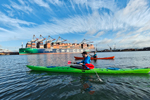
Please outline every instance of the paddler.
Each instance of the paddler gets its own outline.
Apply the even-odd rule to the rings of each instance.
[[[97,55],[95,50],[94,53],[93,58],[97,58]]]
[[[83,60],[80,62],[75,62],[72,64],[78,64],[82,65],[83,69],[87,69],[87,70],[95,68],[93,67],[95,66],[90,63],[91,61],[89,56],[88,56],[86,51],[82,52],[84,53],[81,53],[84,59],[85,60]]]

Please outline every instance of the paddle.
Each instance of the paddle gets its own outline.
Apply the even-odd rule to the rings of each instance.
[[[90,54],[89,54],[92,58],[94,56]]]
[[[94,67],[94,65],[92,64],[86,64],[84,65],[91,69],[95,68]],[[68,60],[68,64],[71,64],[73,62],[69,61]]]
[[[69,61],[68,60],[68,64],[71,64],[73,62]]]
[[[86,66],[93,69],[94,67],[92,64],[88,64],[86,65],[85,63]],[[103,82],[100,78],[95,70],[94,71],[96,74],[100,82]],[[71,64],[73,62],[69,61],[68,60],[68,64]]]

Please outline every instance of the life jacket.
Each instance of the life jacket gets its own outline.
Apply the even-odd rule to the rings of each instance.
[[[94,68],[94,65],[90,63],[90,64],[81,65],[83,66],[83,69],[89,69],[87,70],[92,69]],[[84,64],[84,61],[83,62]]]
[[[97,54],[96,53],[93,57],[93,58],[97,58]]]

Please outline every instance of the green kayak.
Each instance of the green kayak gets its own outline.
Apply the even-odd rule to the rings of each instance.
[[[140,68],[132,69],[128,68],[128,69],[112,68],[96,68],[89,70],[85,70],[81,69],[73,68],[69,66],[39,66],[27,65],[28,68],[32,70],[39,71],[44,71],[57,72],[72,73],[95,73],[95,72],[103,74],[148,74],[150,72],[150,68]]]

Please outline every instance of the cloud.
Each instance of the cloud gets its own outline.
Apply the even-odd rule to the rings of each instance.
[[[17,0],[23,5],[25,5],[25,1],[21,0]]]
[[[7,5],[8,4],[3,4],[3,6],[9,9],[12,9],[11,6]]]
[[[147,1],[145,0],[130,0],[124,7],[120,7],[117,3],[119,1],[109,0],[106,1],[102,0],[72,0],[68,1],[54,0],[28,0],[30,1],[17,0],[20,1],[17,3],[13,1],[10,2],[10,6],[9,4],[3,4],[3,6],[7,9],[5,9],[8,13],[12,11],[11,15],[12,17],[8,17],[6,13],[0,11],[0,24],[1,22],[0,34],[3,34],[4,39],[6,40],[2,39],[0,41],[4,41],[12,39],[10,38],[16,35],[16,39],[28,39],[32,35],[34,34],[39,35],[41,34],[46,36],[48,35],[69,34],[73,33],[80,34],[80,33],[85,34],[88,36],[95,37],[100,37],[95,39],[97,42],[99,38],[101,44],[113,43],[122,44],[122,47],[127,45],[127,44],[131,46],[134,41],[138,41],[136,39],[140,41],[146,37],[146,33],[144,32],[149,32],[150,30],[150,8]],[[37,13],[34,8],[36,8],[38,4],[38,6],[39,6],[47,9],[42,16],[42,18],[40,14],[44,12],[39,12]],[[19,11],[20,13],[24,12],[28,13],[28,16],[22,15],[18,15],[14,17],[13,16],[13,14],[17,15],[15,14]],[[56,10],[56,8],[61,9],[54,13],[57,15],[53,15],[50,13],[46,13],[50,10],[52,11],[51,12]],[[30,18],[40,23],[36,23],[26,21],[25,19],[30,19]],[[36,13],[34,14],[38,17],[33,17],[31,13]],[[109,34],[109,39],[104,35],[105,34]],[[25,18],[24,21],[20,19]],[[40,16],[41,20],[38,20]],[[136,44],[141,42],[134,42],[136,43]],[[6,35],[11,35],[9,36]]]
[[[105,33],[102,31],[98,33],[97,34],[95,37],[99,37]]]
[[[130,48],[128,47],[133,48],[141,48],[149,45],[149,42],[147,41],[150,41],[150,38],[147,36],[143,35],[139,33],[137,34],[136,34],[128,36],[125,37],[118,42],[119,47],[122,48],[128,48],[126,47]]]
[[[64,4],[63,1],[57,0],[47,0],[48,2],[54,5],[59,6],[63,5]]]
[[[15,27],[20,28],[21,26],[19,25],[29,25],[27,26],[31,25],[35,24],[34,23],[21,20],[17,19],[11,18],[5,15],[4,13],[0,12],[0,16],[1,14],[0,19],[1,24],[5,25],[4,26],[10,27],[14,27],[17,28]]]
[[[33,0],[32,2],[36,3],[37,4],[42,7],[44,7],[50,9],[50,7],[48,3],[43,1],[44,0]]]
[[[7,10],[7,12],[15,13],[16,11],[15,10],[20,10],[21,11],[29,14],[30,12],[32,12],[33,10],[31,7],[27,6],[28,4],[27,2],[24,2],[25,1],[19,0],[20,3],[21,3],[21,5],[14,2],[12,1],[10,1],[11,4],[8,5],[7,4],[3,4],[4,7],[8,8],[9,10]],[[14,10],[14,9],[16,9]]]
[[[100,0],[73,0],[74,3],[78,5],[80,5],[84,7],[84,6],[88,6],[93,10],[97,10],[103,8],[111,10],[113,12],[117,10],[117,8],[115,2],[112,0],[106,0],[108,1]]]
[[[130,26],[131,27],[141,27],[150,20],[150,9],[148,7],[146,0],[130,0],[130,1],[124,9],[122,9],[115,13],[115,17],[117,17],[119,22],[121,22]]]
[[[115,40],[117,38],[123,37],[125,35],[124,32],[128,31],[126,30],[119,30],[116,34]]]
[[[7,32],[11,32],[8,30],[0,27],[0,31]]]
[[[94,29],[89,30],[86,34],[87,35],[92,35],[96,34],[98,30]]]
[[[12,2],[11,7],[12,5],[12,8],[26,12],[26,13],[34,11],[33,10],[31,7],[23,5],[15,4],[17,3]]]
[[[149,21],[144,25],[142,25],[144,26],[140,28],[135,32],[138,33],[143,32],[149,30],[150,30],[150,18]]]
[[[100,41],[99,40],[99,44],[106,44],[111,43],[112,40],[110,39],[104,38],[106,39],[104,39]]]

